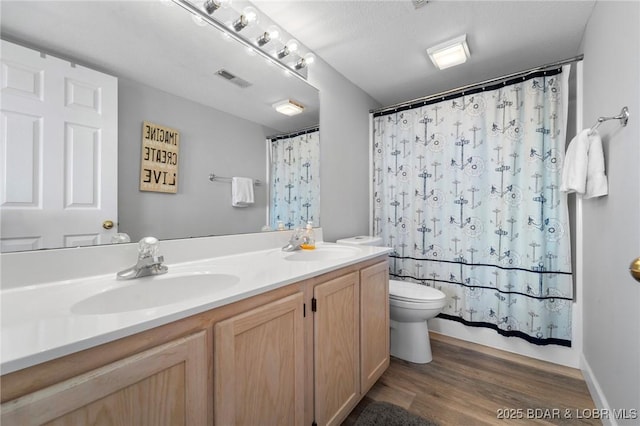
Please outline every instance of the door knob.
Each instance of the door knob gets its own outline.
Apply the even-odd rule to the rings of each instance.
[[[633,277],[635,279],[640,282],[640,257],[637,257],[630,265],[630,273]]]
[[[106,230],[112,229],[114,225],[113,221],[109,220],[105,220],[102,225],[104,229],[108,229]]]

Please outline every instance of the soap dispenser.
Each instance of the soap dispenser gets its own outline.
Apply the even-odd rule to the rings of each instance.
[[[300,247],[306,250],[310,250],[315,249],[315,237],[313,229],[312,221],[308,221],[303,235],[303,242]]]

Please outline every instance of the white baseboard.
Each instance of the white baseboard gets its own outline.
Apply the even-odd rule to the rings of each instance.
[[[583,374],[586,383],[592,398],[597,409],[611,413],[611,408],[589,364],[582,353],[580,359],[580,368]],[[604,426],[618,426],[617,420],[611,416],[607,416],[610,417],[601,419]]]

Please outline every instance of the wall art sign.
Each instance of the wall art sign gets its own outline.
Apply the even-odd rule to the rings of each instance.
[[[177,193],[178,181],[178,169],[179,147],[180,136],[178,131],[174,129],[158,125],[143,121],[140,184],[140,190],[167,193]]]

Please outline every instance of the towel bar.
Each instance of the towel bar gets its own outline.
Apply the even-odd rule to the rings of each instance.
[[[630,114],[627,106],[624,106],[621,111],[619,115],[610,117],[599,117],[595,125],[590,129],[589,134],[593,133],[604,121],[612,120],[616,119],[621,121],[620,122],[623,127],[627,125],[629,118]]]
[[[230,182],[232,178],[230,177],[226,177],[215,175],[214,173],[210,173],[209,176],[209,180],[213,182],[213,181],[217,180],[221,181]],[[258,186],[262,185],[262,181],[255,179],[254,181],[254,185]]]

